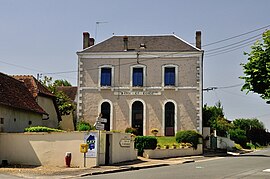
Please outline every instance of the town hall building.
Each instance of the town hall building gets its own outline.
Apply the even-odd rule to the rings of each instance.
[[[139,135],[151,135],[151,129],[155,128],[159,131],[157,135],[164,136],[174,136],[177,131],[184,130],[195,130],[202,133],[202,68],[203,52],[201,49],[201,31],[196,32],[196,47],[190,44],[175,35],[123,36],[114,36],[98,44],[94,44],[94,39],[90,37],[88,32],[83,32],[83,50],[78,52],[78,91],[77,116],[78,120],[88,121],[93,125],[101,112],[102,117],[107,119],[107,123],[105,123],[105,130],[125,131],[128,127],[136,128]]]

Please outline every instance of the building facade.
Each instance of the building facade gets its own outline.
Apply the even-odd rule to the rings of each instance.
[[[188,43],[174,35],[148,36],[114,36],[100,43],[94,45],[94,39],[89,38],[89,33],[83,33],[83,51],[77,52],[78,58],[78,99],[77,110],[78,120],[83,120],[88,121],[93,125],[97,117],[100,113],[108,120],[105,124],[105,130],[117,130],[124,131],[127,127],[132,127],[138,130],[139,135],[151,135],[151,129],[156,128],[159,130],[158,135],[165,136],[173,136],[178,130],[196,130],[201,133],[202,131],[202,64],[203,52],[200,48],[201,40],[201,32],[196,32],[196,47]]]

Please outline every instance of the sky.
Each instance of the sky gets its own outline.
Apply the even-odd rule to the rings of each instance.
[[[204,104],[211,106],[220,101],[224,109],[225,117],[230,120],[241,118],[257,118],[263,122],[266,128],[270,130],[270,106],[256,94],[241,91],[241,85],[245,82],[238,78],[243,75],[242,63],[247,63],[247,57],[243,52],[249,52],[251,44],[255,42],[263,31],[270,28],[270,0],[228,0],[224,1],[210,0],[163,0],[114,0],[0,0],[0,72],[12,75],[16,74],[35,75],[40,74],[53,77],[53,79],[65,79],[77,86],[77,66],[78,60],[76,52],[82,49],[82,33],[87,31],[95,38],[97,43],[109,38],[113,35],[154,35],[175,34],[191,44],[195,44],[195,32],[199,30],[202,32],[202,48],[205,52],[204,59],[204,88],[217,87],[217,89],[204,92]]]

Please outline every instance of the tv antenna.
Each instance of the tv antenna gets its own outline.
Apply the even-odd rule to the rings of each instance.
[[[97,42],[97,36],[98,28],[99,24],[109,23],[105,21],[98,21],[96,22],[95,33],[95,39]]]

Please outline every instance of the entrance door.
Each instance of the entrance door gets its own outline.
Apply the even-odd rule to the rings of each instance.
[[[106,118],[107,119],[107,123],[103,123],[105,124],[104,130],[109,131],[110,131],[110,108],[111,108],[109,103],[107,102],[103,102],[101,106],[101,108],[102,118]]]
[[[143,116],[144,118],[143,113],[143,103],[139,101],[137,101],[132,104],[132,128],[136,128],[137,130],[138,135],[143,135]]]
[[[175,134],[175,128],[174,130],[175,122],[175,117],[174,119],[175,113],[175,107],[173,103],[171,102],[169,102],[165,104],[165,136],[174,136]]]

